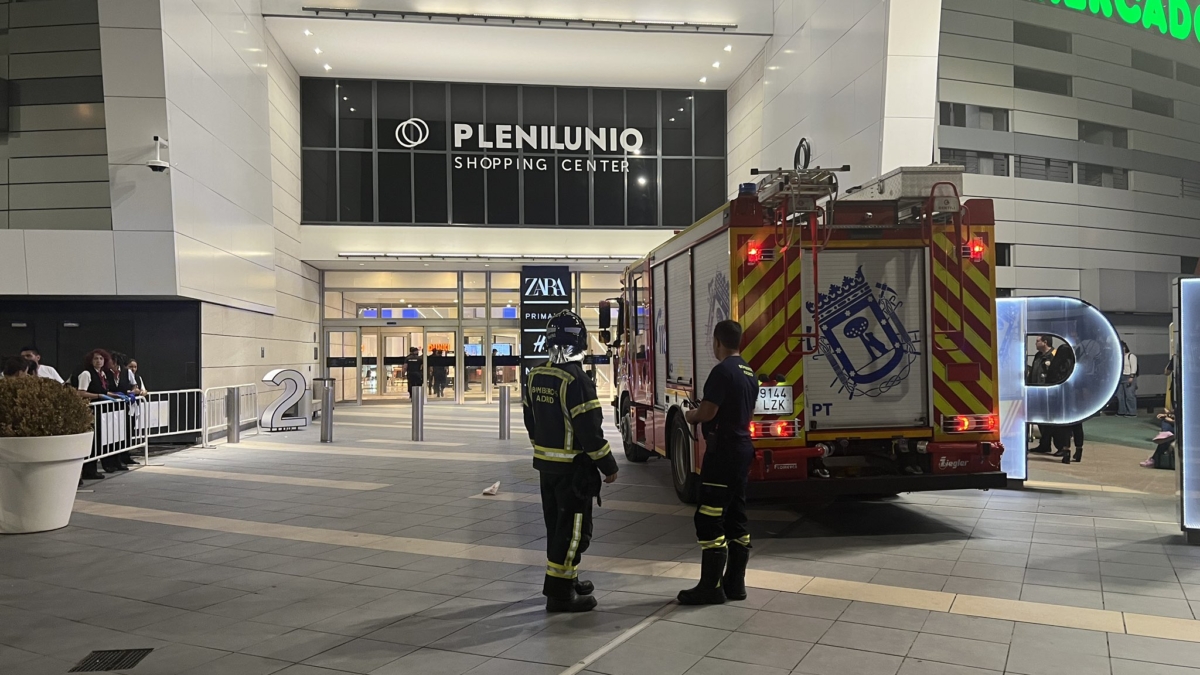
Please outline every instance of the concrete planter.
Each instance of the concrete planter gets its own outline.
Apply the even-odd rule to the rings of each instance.
[[[64,527],[69,524],[82,465],[91,452],[94,433],[90,431],[82,434],[44,437],[14,438],[0,438],[0,534],[14,534],[47,531]]]

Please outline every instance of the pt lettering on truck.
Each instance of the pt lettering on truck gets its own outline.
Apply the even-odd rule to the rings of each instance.
[[[816,416],[822,414],[822,410],[825,416],[829,416],[831,411],[832,403],[814,403],[811,407],[811,412],[812,416]]]

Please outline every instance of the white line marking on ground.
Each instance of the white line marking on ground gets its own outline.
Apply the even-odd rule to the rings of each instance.
[[[652,514],[691,517],[695,514],[696,507],[609,499],[605,498],[602,506],[597,508]],[[469,498],[474,499],[526,503],[540,503],[541,499],[539,494],[507,492],[492,496],[473,494]],[[748,514],[750,520],[777,522],[793,522],[801,517],[797,514],[775,510],[757,510],[751,509]]]
[[[520,455],[507,455],[442,451],[398,450],[366,448],[359,448],[343,446],[305,447],[256,445],[242,443],[241,446],[249,449],[276,452],[291,452],[296,453],[410,459],[419,459],[491,463],[502,463],[520,461],[527,461],[527,457]],[[439,445],[456,446],[464,445],[444,443]],[[391,443],[396,441],[380,441]]]
[[[141,469],[151,473],[237,481],[317,487],[362,491],[367,491],[390,487],[390,484],[356,481],[307,478],[301,477],[204,470],[162,466],[149,466]]]
[[[584,670],[593,663],[611,651],[635,636],[674,610],[676,606],[675,601],[669,601],[657,611],[626,631],[622,633],[605,645],[585,657],[572,666],[563,671],[560,675],[576,675]]]

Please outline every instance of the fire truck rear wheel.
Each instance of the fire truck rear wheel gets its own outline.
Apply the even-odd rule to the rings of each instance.
[[[677,415],[672,421],[669,439],[670,457],[672,464],[672,472],[673,484],[678,497],[684,504],[694,504],[697,500],[699,477],[693,470],[693,451],[691,438],[681,415]]]
[[[634,423],[631,403],[628,398],[624,398],[621,403],[619,423],[624,451],[627,460],[636,463],[645,463],[651,456],[651,452],[636,443],[634,433]]]

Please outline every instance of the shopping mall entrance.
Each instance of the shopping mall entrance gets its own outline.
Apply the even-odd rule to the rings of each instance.
[[[414,347],[421,358],[426,399],[431,404],[497,401],[500,387],[509,386],[514,394],[519,386],[521,346],[519,319],[519,272],[449,272],[325,271],[324,276],[324,376],[335,378],[335,401],[347,404],[404,403],[410,400],[405,360]],[[604,348],[595,338],[598,302],[619,290],[619,274],[576,273],[574,304],[593,332],[593,353],[604,353]],[[611,369],[601,366],[597,370],[596,384],[602,399],[611,396]]]

